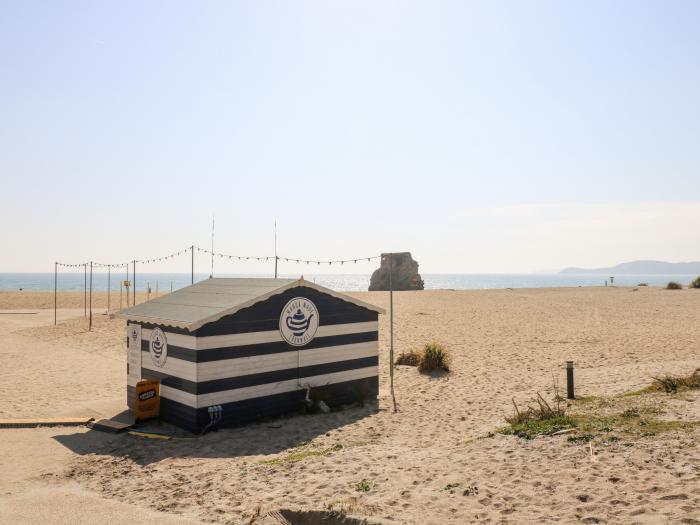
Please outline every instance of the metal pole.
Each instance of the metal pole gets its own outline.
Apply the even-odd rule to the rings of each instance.
[[[107,308],[107,314],[109,314],[110,306],[110,302],[111,282],[111,267],[108,263],[108,283],[107,289],[108,287]]]
[[[194,282],[194,245],[192,245],[191,248],[191,284],[195,283]]]
[[[275,261],[275,265],[274,274],[275,280],[278,276],[278,266],[277,245],[277,235],[276,222],[275,220],[274,227],[274,245]]]
[[[566,361],[567,385],[567,399],[575,399],[574,390],[574,361]]]
[[[390,299],[390,387],[393,405],[393,412],[396,413],[397,409],[394,388],[394,353],[393,330],[393,279],[392,275],[393,271],[393,254],[389,254],[389,277]]]
[[[134,260],[133,263],[133,291],[133,304],[135,307],[136,301],[136,260]]]
[[[91,331],[92,327],[92,303],[93,281],[93,263],[91,260],[90,265],[90,282],[89,305],[89,331]]]
[[[87,263],[84,263],[84,317],[87,317]]]
[[[125,284],[126,300],[126,306],[128,309],[129,305],[129,288],[128,284]],[[126,272],[126,278],[125,282],[129,284],[129,270],[128,263],[125,264]]]
[[[58,324],[57,323],[57,267],[58,263],[56,262],[55,261],[54,283],[54,325]]]

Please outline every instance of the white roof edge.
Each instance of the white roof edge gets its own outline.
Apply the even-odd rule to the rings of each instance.
[[[273,296],[295,287],[304,286],[337,298],[382,314],[386,313],[385,309],[360,300],[350,296],[308,281],[301,278],[233,307],[223,310],[192,323],[145,316],[129,315],[117,312],[116,317],[123,318],[127,320],[156,324],[160,324],[194,331],[206,324],[217,321],[226,316],[234,314],[243,309],[268,299]]]
[[[189,323],[181,321],[143,316],[133,315],[128,315],[119,312],[115,313],[115,317],[126,319],[128,321],[134,321],[153,324],[157,325],[161,325],[192,330]]]

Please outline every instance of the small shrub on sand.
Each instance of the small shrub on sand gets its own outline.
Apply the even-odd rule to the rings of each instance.
[[[356,491],[361,492],[368,492],[371,490],[372,486],[371,482],[366,479],[363,479],[355,485],[355,487]]]
[[[700,289],[700,277],[697,277],[690,283],[689,288],[698,289]]]
[[[696,369],[695,372],[687,376],[674,376],[668,375],[654,379],[654,381],[648,389],[652,391],[663,391],[667,393],[675,393],[680,390],[695,389],[700,389],[700,369]]]
[[[395,362],[396,365],[413,366],[418,366],[421,360],[421,353],[411,350],[412,351],[400,353]]]
[[[670,400],[663,392],[680,391],[687,388],[700,388],[700,368],[693,375],[681,377],[666,376],[655,381],[654,385],[635,392],[614,396],[606,396],[579,398],[564,405],[553,406],[549,404],[538,394],[537,407],[528,406],[524,411],[514,404],[516,413],[511,417],[506,419],[510,425],[499,430],[500,433],[530,439],[539,435],[565,434],[567,443],[578,447],[591,442],[607,446],[616,442],[625,447],[634,446],[637,441],[659,435],[666,432],[691,431],[700,428],[700,420],[676,419],[666,412],[666,408],[676,400]]]
[[[671,281],[671,282],[668,283],[666,287],[667,290],[680,290],[683,288],[682,285],[676,282]]]
[[[556,406],[551,406],[538,392],[536,401],[538,405],[537,407],[529,406],[522,411],[513,400],[515,412],[512,417],[505,417],[510,426],[502,428],[499,432],[509,435],[516,435],[523,438],[530,439],[538,435],[550,435],[558,431],[575,427],[576,421],[567,415],[565,406],[557,399]]]
[[[571,443],[578,443],[576,444],[586,443],[594,439],[595,436],[591,434],[586,433],[584,434],[572,435],[567,437],[567,441]]]
[[[647,287],[648,285],[648,284],[643,282],[636,285],[639,287]]]
[[[420,356],[420,360],[418,364],[418,370],[422,373],[440,370],[449,372],[450,366],[450,356],[447,350],[442,345],[435,343],[427,343],[423,349]]]

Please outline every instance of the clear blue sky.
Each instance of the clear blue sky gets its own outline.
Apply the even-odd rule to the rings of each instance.
[[[688,1],[338,2],[36,2],[19,0],[0,4],[0,271],[52,271],[53,261],[116,260],[156,256],[192,244],[208,245],[212,211],[217,221],[216,249],[232,253],[271,254],[273,220],[279,223],[279,252],[296,257],[351,257],[393,250],[411,250],[425,272],[512,272],[576,266],[601,266],[638,258],[700,260],[700,3]],[[252,264],[225,267],[226,271],[262,271],[269,268]]]

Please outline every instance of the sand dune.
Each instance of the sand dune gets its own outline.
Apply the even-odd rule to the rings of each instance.
[[[578,396],[613,396],[645,386],[658,374],[689,372],[700,366],[700,293],[642,288],[402,292],[395,295],[396,353],[434,340],[443,343],[453,354],[453,372],[440,376],[426,376],[409,367],[398,367],[396,374],[397,415],[391,412],[388,385],[388,318],[380,315],[381,386],[379,405],[272,421],[195,437],[180,432],[173,441],[155,442],[78,430],[0,430],[20,435],[39,451],[59,446],[63,459],[45,462],[43,477],[22,476],[1,482],[2,498],[17,499],[28,490],[76,486],[123,505],[180,515],[185,519],[244,524],[277,509],[338,510],[379,523],[413,524],[485,522],[700,523],[700,429],[676,431],[596,445],[570,443],[564,436],[526,440],[496,432],[512,409],[512,399],[525,404],[537,391],[551,399],[553,381],[564,383],[563,361],[575,360]],[[1,349],[5,366],[0,372],[1,417],[39,415],[110,416],[124,406],[125,359],[123,322],[96,314],[94,332],[86,333],[81,294],[61,295],[63,307],[60,325],[53,327],[53,311],[26,316],[0,315],[0,326],[8,335]],[[52,307],[52,294],[0,293],[0,309]],[[697,393],[667,401],[662,417],[699,420]],[[26,450],[4,439],[0,447],[3,463],[18,464]],[[364,300],[387,307],[387,293],[356,293]]]

